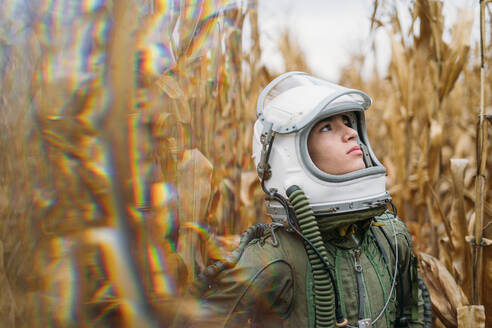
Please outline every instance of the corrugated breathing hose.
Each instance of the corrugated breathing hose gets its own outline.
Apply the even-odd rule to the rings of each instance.
[[[341,312],[335,280],[331,269],[327,262],[327,253],[314,213],[304,192],[297,186],[292,186],[287,189],[286,193],[293,208],[300,228],[302,233],[302,237],[308,241],[305,244],[307,254],[312,269],[314,284],[314,300],[316,312],[315,322],[317,328],[326,327],[345,327],[348,323],[347,319],[343,317]]]
[[[427,287],[425,283],[419,275],[418,278],[418,283],[419,287],[421,290],[424,303],[424,328],[431,328],[433,319],[432,312],[432,306],[431,301],[430,294]]]

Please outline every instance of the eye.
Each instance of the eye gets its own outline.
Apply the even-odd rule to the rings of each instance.
[[[343,115],[342,117],[343,123],[347,126],[351,128],[353,128],[352,124],[348,116],[347,115]]]
[[[327,123],[323,124],[320,129],[320,133],[321,132],[331,131],[332,129],[331,125],[328,121]]]

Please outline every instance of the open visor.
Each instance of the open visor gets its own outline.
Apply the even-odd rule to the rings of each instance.
[[[349,102],[353,104],[358,104],[364,111],[368,108],[372,102],[370,97],[359,90],[351,89],[313,77],[303,72],[288,72],[274,79],[262,92],[259,97],[257,105],[257,116],[264,126],[269,123],[272,124],[272,130],[278,133],[293,133],[303,128],[308,124],[325,108],[329,105],[333,105],[339,103]]]

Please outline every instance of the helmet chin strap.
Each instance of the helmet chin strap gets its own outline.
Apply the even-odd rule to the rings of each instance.
[[[372,167],[373,165],[373,164],[370,157],[367,146],[364,144],[359,140],[358,139],[358,143],[362,151],[363,155],[363,159],[367,169],[367,167]]]
[[[272,174],[271,169],[269,163],[269,159],[273,145],[275,134],[272,128],[274,123],[267,122],[267,124],[264,128],[263,132],[260,137],[262,145],[261,157],[257,167],[257,172],[261,179],[261,186],[264,192],[272,199],[273,195],[277,190],[275,189],[267,190],[265,185],[265,181],[269,179]]]

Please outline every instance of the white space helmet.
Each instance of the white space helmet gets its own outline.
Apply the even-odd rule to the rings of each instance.
[[[316,215],[334,215],[367,210],[384,206],[391,199],[385,187],[386,181],[386,170],[377,159],[372,150],[366,132],[364,112],[372,102],[369,96],[358,90],[351,89],[319,79],[302,72],[289,72],[279,76],[266,86],[259,97],[257,105],[257,120],[254,126],[253,147],[253,158],[265,190],[269,191],[274,190],[286,198],[286,190],[295,184],[304,191]],[[358,133],[357,141],[362,151],[366,168],[340,175],[328,174],[315,166],[309,154],[307,144],[309,133],[314,125],[325,118],[342,113],[348,113],[352,126]],[[285,210],[276,202],[270,202],[267,206],[267,212],[273,219],[285,217]]]

